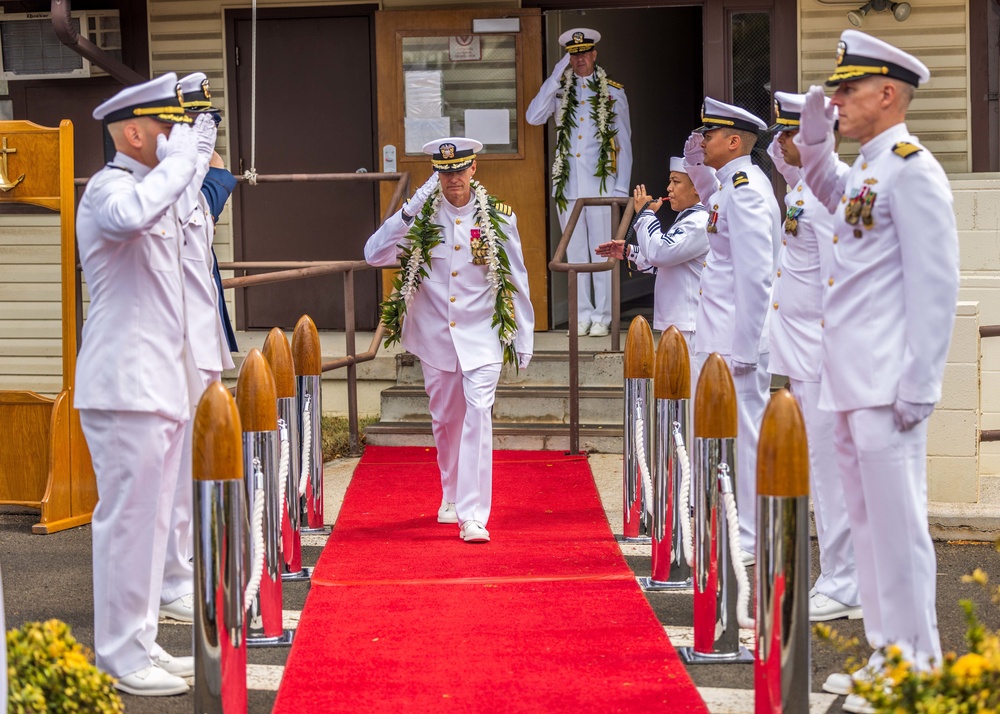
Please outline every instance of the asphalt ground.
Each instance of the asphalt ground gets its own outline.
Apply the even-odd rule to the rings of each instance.
[[[88,525],[48,536],[31,535],[31,526],[38,517],[28,509],[6,508],[0,511],[0,564],[2,568],[7,627],[12,629],[32,620],[61,619],[71,626],[74,636],[87,647],[93,646],[93,620],[91,530]],[[993,581],[1000,581],[1000,556],[991,545],[977,542],[939,542],[935,544],[938,558],[938,614],[943,650],[965,652],[965,625],[958,601],[966,598],[976,603],[982,622],[992,629],[1000,629],[1000,611],[977,585],[961,583],[961,577],[979,566],[993,575]],[[688,671],[698,686],[752,690],[753,666],[748,664],[692,665]],[[659,592],[646,595],[662,624],[672,626],[691,626],[691,596]],[[192,694],[165,698],[144,698],[122,695],[126,711],[140,713],[189,714],[193,709]],[[812,651],[812,690],[818,691],[827,674],[842,670],[845,655],[814,639]],[[158,641],[170,653],[180,655],[191,653],[191,625],[161,623]],[[308,590],[308,583],[284,583],[284,610],[302,610]],[[248,662],[252,664],[283,665],[288,649],[249,649]],[[620,532],[620,515],[616,524],[613,503],[619,500],[614,483],[603,483],[597,468],[594,473],[608,508],[612,529]],[[275,691],[249,691],[250,713],[269,712],[275,699]],[[842,634],[864,640],[862,620],[830,623]],[[641,556],[625,557],[637,576],[649,575],[649,558]],[[303,547],[303,564],[313,565],[320,555],[321,547]],[[816,575],[818,555],[813,539],[812,565]],[[828,711],[833,714],[841,711],[842,697]],[[335,511],[327,507],[328,520],[335,518]],[[338,484],[338,493],[347,484]]]

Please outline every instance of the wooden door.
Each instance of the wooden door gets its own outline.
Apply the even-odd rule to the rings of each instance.
[[[255,165],[259,174],[310,173],[346,173],[374,169],[374,86],[371,6],[363,7],[272,9],[258,11],[257,25]],[[377,226],[377,189],[373,183],[313,182],[240,184],[234,195],[234,250],[237,261],[318,260],[362,260],[364,242]],[[309,314],[320,329],[344,329],[342,276],[326,276],[243,289],[237,296],[237,323],[241,329],[293,328],[301,314]],[[231,11],[229,48],[230,86],[236,95],[230,106],[236,108],[232,121],[234,161],[240,171],[251,166],[252,49],[250,11]],[[373,329],[377,323],[378,282],[375,270],[355,275],[355,317],[357,329]]]
[[[488,144],[479,157],[476,177],[495,195],[514,208],[522,241],[537,330],[548,330],[547,250],[545,212],[548,199],[543,128],[528,125],[523,115],[542,82],[542,50],[541,16],[538,10],[506,8],[499,10],[382,11],[376,14],[379,147],[396,146],[397,170],[411,172],[411,187],[417,187],[431,175],[429,156],[406,150],[407,128],[414,132],[413,122],[407,123],[407,85],[416,86],[412,72],[434,71],[434,64],[423,64],[418,52],[404,49],[422,41],[428,49],[436,44],[452,61],[442,72],[443,94],[443,113],[458,119],[450,124],[452,134],[464,135],[463,110],[507,108],[511,113],[510,144]],[[473,35],[473,18],[520,18],[518,32]],[[381,195],[383,210],[391,197],[391,187],[384,186]],[[411,150],[415,134],[410,136]],[[499,72],[506,78],[498,81]],[[428,57],[435,51],[427,49]]]

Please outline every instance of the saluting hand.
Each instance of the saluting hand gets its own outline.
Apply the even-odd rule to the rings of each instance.
[[[704,138],[703,135],[697,132],[692,132],[689,136],[685,143],[683,153],[685,165],[696,166],[704,163],[704,151],[702,144]]]
[[[569,53],[565,53],[555,65],[551,74],[552,77],[560,77],[564,73],[570,62],[570,57]]]
[[[411,218],[416,216],[421,210],[428,199],[433,192],[439,185],[439,176],[437,171],[432,171],[430,178],[423,184],[405,204],[403,208],[404,215]]]
[[[177,156],[188,159],[194,163],[197,153],[197,139],[190,125],[184,124],[174,124],[169,134],[169,138],[165,135],[157,135],[157,144],[156,155],[161,162],[168,157]]]
[[[792,187],[797,183],[800,177],[798,168],[790,165],[786,161],[779,140],[779,134],[776,133],[767,150],[768,155],[770,156],[775,167],[785,180],[788,185]]]
[[[211,159],[215,151],[215,147],[217,136],[217,125],[212,117],[210,113],[201,113],[195,120],[193,126],[193,131],[197,138],[197,146],[199,155]]]
[[[802,143],[806,145],[816,145],[824,142],[828,137],[832,137],[836,120],[837,108],[831,104],[826,107],[825,94],[821,86],[812,85],[806,95],[801,115],[801,122],[799,134]]]

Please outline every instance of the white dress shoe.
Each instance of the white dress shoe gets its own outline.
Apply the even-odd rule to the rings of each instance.
[[[863,616],[861,607],[847,605],[826,596],[816,591],[809,597],[809,619],[813,622],[821,622],[845,618],[850,620],[859,619]]]
[[[455,503],[443,501],[437,513],[437,522],[445,524],[454,524],[458,523],[457,512],[456,513]]]
[[[181,678],[169,673],[157,666],[152,665],[143,669],[121,677],[115,683],[116,688],[126,693],[138,696],[169,696],[187,693],[191,687]]]
[[[854,681],[870,681],[874,678],[873,671],[867,666],[857,670],[853,674],[843,673],[833,673],[829,675],[822,685],[822,690],[839,696],[850,695],[853,690]]]
[[[849,712],[853,714],[875,714],[876,709],[862,697],[855,694],[850,694],[845,701],[843,707],[843,712]]]
[[[577,336],[586,336],[590,330],[591,324],[590,322],[578,322]],[[567,335],[569,335],[569,331],[567,331]]]
[[[180,622],[193,623],[194,619],[193,594],[188,594],[176,599],[169,603],[160,605],[159,612],[159,617],[175,620]]]
[[[159,654],[152,657],[153,663],[165,671],[177,677],[185,678],[194,677],[194,658],[190,656],[175,657],[164,651]]]
[[[468,520],[463,523],[460,530],[460,537],[466,542],[478,543],[481,542],[489,542],[490,536],[483,524],[474,520]]]
[[[744,567],[755,565],[755,554],[745,550],[741,550],[741,560]]]
[[[592,337],[602,337],[610,334],[609,326],[602,323],[591,323],[588,334]]]

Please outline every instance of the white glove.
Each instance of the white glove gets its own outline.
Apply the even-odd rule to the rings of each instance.
[[[414,194],[404,205],[403,210],[405,216],[414,217],[420,212],[427,200],[439,184],[439,177],[437,171],[433,171],[430,177]]]
[[[823,143],[828,137],[832,138],[837,111],[834,105],[825,106],[825,94],[820,86],[812,85],[806,95],[801,115],[799,136],[805,145],[814,145]]]
[[[210,159],[214,154],[217,135],[217,125],[208,112],[200,114],[195,120],[192,127],[197,139],[198,152],[200,156]]]
[[[687,165],[696,166],[704,163],[704,151],[702,147],[703,135],[697,132],[692,132],[689,136],[684,145],[683,156]]]
[[[893,405],[894,416],[896,425],[900,431],[908,431],[925,419],[933,412],[935,404],[931,403],[913,403],[898,398]]]
[[[197,157],[197,138],[189,124],[175,124],[170,130],[169,138],[163,134],[157,135],[157,146],[156,153],[158,160],[162,161],[168,157],[176,156],[188,159],[193,163]]]
[[[732,362],[732,373],[734,377],[743,376],[755,372],[757,368],[757,363],[746,363],[734,360]]]
[[[565,53],[555,65],[550,76],[557,78],[561,76],[569,65],[570,61],[570,57],[569,53]]]
[[[531,353],[524,353],[520,352],[517,353],[518,361],[518,365],[519,369],[526,369],[531,361],[532,355]]]
[[[685,170],[692,182],[699,197],[700,201],[707,204],[710,198],[719,188],[715,169],[704,164],[704,151],[701,145],[704,136],[696,132],[692,132],[685,143],[683,165]]]
[[[789,187],[792,187],[797,184],[801,177],[799,168],[788,164],[785,160],[776,134],[769,146],[767,152],[771,158],[777,171],[782,175]]]

